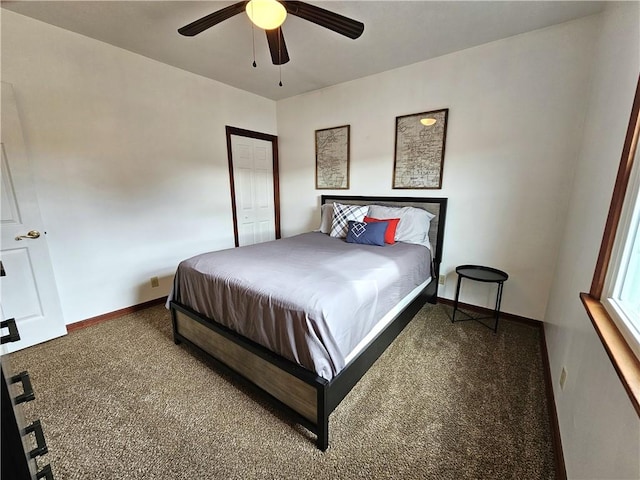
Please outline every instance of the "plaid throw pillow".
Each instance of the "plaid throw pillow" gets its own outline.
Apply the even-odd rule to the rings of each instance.
[[[362,222],[365,215],[367,215],[369,207],[367,206],[353,205],[345,205],[334,202],[334,212],[330,236],[337,238],[346,238],[348,226],[348,221]]]

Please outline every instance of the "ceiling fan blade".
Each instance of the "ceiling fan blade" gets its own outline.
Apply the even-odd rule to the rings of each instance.
[[[229,6],[199,19],[189,24],[178,29],[179,33],[185,36],[194,36],[215,25],[244,11],[247,1],[242,1]]]
[[[311,22],[353,39],[360,37],[364,30],[364,25],[363,23],[313,5],[300,1],[282,1],[288,13],[292,15],[297,16]]]
[[[271,55],[272,61],[274,65],[281,65],[286,63],[290,60],[281,27],[271,30],[265,30]]]

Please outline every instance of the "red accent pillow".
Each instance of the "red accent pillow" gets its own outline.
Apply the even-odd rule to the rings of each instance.
[[[388,219],[379,219],[365,216],[363,220],[366,223],[384,222],[388,222],[388,226],[385,233],[385,243],[390,244],[395,244],[395,235],[396,231],[400,218]]]

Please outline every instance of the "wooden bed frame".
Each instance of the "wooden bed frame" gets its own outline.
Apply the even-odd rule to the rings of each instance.
[[[329,446],[329,415],[339,404],[426,302],[436,303],[439,272],[442,255],[447,198],[339,196],[322,195],[321,200],[322,204],[336,201],[345,204],[373,204],[393,206],[413,206],[425,209],[437,216],[431,221],[430,240],[435,242],[433,256],[433,279],[411,303],[393,319],[391,323],[371,341],[367,347],[330,381],[320,377],[315,373],[274,353],[211,319],[200,314],[186,306],[173,301],[171,303],[174,343],[184,342],[199,349],[221,369],[237,380],[255,390],[295,421],[317,435],[317,448],[325,451]]]

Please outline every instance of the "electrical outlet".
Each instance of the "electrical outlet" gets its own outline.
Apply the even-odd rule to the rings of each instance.
[[[567,371],[565,367],[562,367],[560,378],[559,381],[560,387],[563,391],[567,376]]]
[[[439,275],[439,285],[445,285],[446,277],[445,275]]]
[[[155,276],[150,278],[151,287],[154,288],[159,287],[159,280],[157,276]]]

